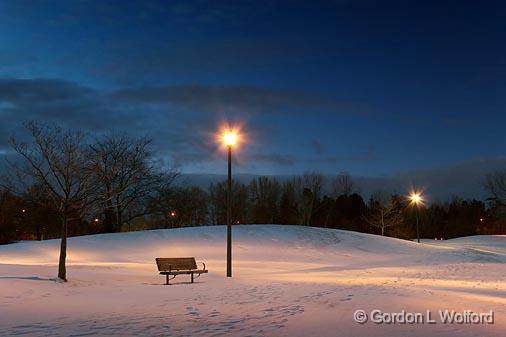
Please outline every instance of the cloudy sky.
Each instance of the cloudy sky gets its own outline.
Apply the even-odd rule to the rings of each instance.
[[[218,173],[224,170],[223,155],[214,144],[213,133],[225,121],[242,126],[249,140],[238,151],[238,171],[246,173],[269,174],[289,174],[312,170],[333,173],[345,170],[361,176],[380,176],[404,171],[436,168],[474,161],[485,162],[504,156],[506,115],[506,5],[500,2],[474,1],[251,1],[4,1],[0,5],[0,156],[9,156],[7,141],[12,134],[22,138],[23,121],[36,120],[97,132],[119,131],[152,137],[157,154],[188,173]]]

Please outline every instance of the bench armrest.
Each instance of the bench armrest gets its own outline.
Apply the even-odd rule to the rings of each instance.
[[[207,269],[206,268],[206,266],[204,262],[196,262],[202,264],[203,266],[203,270]]]

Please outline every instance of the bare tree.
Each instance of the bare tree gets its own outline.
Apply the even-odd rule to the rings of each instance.
[[[302,179],[304,187],[304,188],[308,188],[312,193],[313,194],[315,199],[320,199],[322,194],[322,189],[324,181],[324,177],[321,173],[313,172],[307,172],[303,174]]]
[[[484,185],[485,189],[489,192],[491,196],[488,200],[490,203],[490,212],[496,220],[496,225],[497,223],[499,233],[503,233],[502,229],[506,222],[506,171],[497,171],[487,175],[486,180]]]
[[[147,213],[146,208],[136,203],[144,200],[161,182],[161,176],[156,174],[153,164],[150,160],[151,156],[149,149],[151,140],[146,138],[133,139],[125,135],[116,135],[112,134],[98,139],[90,145],[92,162],[91,168],[100,188],[96,198],[103,204],[106,225],[109,232],[120,231],[123,224]]]
[[[8,190],[0,187],[0,244],[7,243],[17,239],[19,221],[20,205],[21,203],[18,197],[13,194]]]
[[[208,197],[206,192],[198,187],[194,186],[192,187],[175,187],[172,191],[170,200],[168,200],[168,206],[171,210],[169,214],[169,219],[168,227],[179,227],[193,225],[202,225],[207,221],[208,209],[207,201]]]
[[[278,216],[278,211],[281,188],[277,180],[263,176],[256,179],[252,180],[248,187],[250,203],[250,221],[253,223],[273,223]]]
[[[500,204],[504,203],[506,200],[506,171],[497,171],[486,176],[486,180],[484,186],[487,191],[491,193],[493,199]]]
[[[307,172],[300,176],[295,177],[286,183],[287,187],[289,186],[292,191],[295,198],[294,209],[297,215],[297,224],[311,225],[313,216],[317,209],[318,203],[321,198],[324,179],[323,175],[315,172]]]
[[[342,195],[347,196],[351,194],[353,192],[354,184],[350,175],[346,172],[342,172],[336,176],[332,181],[331,192],[332,197],[337,197]]]
[[[403,207],[399,199],[394,196],[391,196],[381,192],[376,192],[371,198],[368,211],[364,217],[364,221],[371,226],[380,229],[382,237],[385,233],[385,230],[390,227],[394,227],[400,225],[403,221],[403,215],[402,213]]]
[[[175,197],[177,187],[174,186],[174,182],[179,175],[180,174],[176,171],[166,173],[162,174],[159,184],[155,188],[155,193],[149,196],[148,205],[150,213],[157,214],[161,214],[164,220],[164,224],[165,228],[169,228],[172,223],[173,223],[172,219],[175,215],[171,213],[175,210],[174,207],[173,201]]]
[[[209,186],[209,200],[211,220],[215,224],[222,224],[226,223],[227,205],[227,181],[223,181],[218,183],[214,183]],[[249,207],[248,190],[245,185],[236,181],[233,181],[232,186],[232,198],[231,207],[232,215],[231,213],[233,223],[245,223]]]
[[[279,206],[279,218],[281,223],[288,224],[298,224],[298,208],[296,192],[294,183],[295,179],[284,181],[281,187],[281,192]]]
[[[58,278],[66,282],[66,265],[67,233],[69,222],[81,218],[90,201],[90,193],[93,186],[89,166],[89,159],[84,149],[85,137],[81,132],[66,130],[56,127],[41,126],[36,123],[32,122],[26,125],[33,142],[29,145],[11,138],[10,142],[13,149],[24,159],[21,165],[12,163],[17,179],[17,185],[21,186],[31,182],[43,186],[50,196],[50,203],[52,207],[61,218],[61,240],[58,273]]]

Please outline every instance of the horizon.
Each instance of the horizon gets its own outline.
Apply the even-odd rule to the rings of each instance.
[[[415,170],[375,176],[355,175],[351,172],[337,172],[330,173],[315,171],[325,176],[327,189],[331,183],[330,179],[341,173],[349,173],[355,185],[354,191],[366,199],[376,192],[381,192],[404,195],[414,188],[419,188],[425,191],[426,197],[430,199],[429,203],[436,202],[448,202],[455,198],[461,198],[469,200],[475,199],[485,201],[491,196],[485,185],[487,174],[497,172],[506,166],[506,157],[500,156],[486,163],[492,165],[484,168],[483,159],[479,159],[428,169]],[[183,182],[188,183],[207,189],[210,183],[226,180],[226,173],[186,172],[182,171],[181,176],[194,176],[200,178],[187,180]],[[257,177],[264,176],[278,178],[282,180],[295,176],[299,176],[307,172],[315,172],[310,170],[291,174],[264,174],[252,172],[238,172],[234,174],[239,182],[246,183]],[[465,173],[457,176],[453,173],[460,170]],[[220,179],[212,179],[218,177]]]

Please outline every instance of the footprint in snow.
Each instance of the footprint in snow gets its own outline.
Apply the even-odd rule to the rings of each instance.
[[[220,312],[214,309],[214,311],[213,309],[209,315],[209,317],[216,317],[220,315]]]
[[[198,309],[190,306],[189,305],[186,309],[187,311],[187,315],[195,317],[200,317],[200,313]]]
[[[351,298],[355,295],[352,294],[347,295],[345,298],[340,299],[340,301],[349,301],[353,299]]]

